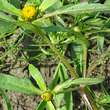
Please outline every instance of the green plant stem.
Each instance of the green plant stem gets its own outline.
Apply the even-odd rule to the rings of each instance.
[[[87,76],[85,77],[89,77],[89,76],[92,71],[103,59],[110,51],[110,44],[109,46],[105,52],[104,53],[98,61],[97,59],[97,61],[92,67],[88,69]]]
[[[83,45],[84,49],[84,61],[83,72],[83,76],[85,79],[86,75],[86,71],[87,61],[87,48],[86,43]]]
[[[57,49],[50,41],[40,28],[37,26],[31,25],[33,24],[28,24],[28,26],[27,24],[28,28],[32,29],[30,30],[32,31],[36,34],[39,34],[46,42],[57,55],[60,59],[65,65],[71,73],[75,79],[79,78],[78,74],[75,72],[75,71],[70,65],[67,61],[61,54]],[[26,27],[26,24],[25,25]]]
[[[56,95],[69,92],[81,89],[81,87],[76,87],[74,88],[69,88],[71,89],[61,91],[56,93]]]

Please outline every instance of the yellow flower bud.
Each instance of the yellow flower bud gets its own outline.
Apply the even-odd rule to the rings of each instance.
[[[50,101],[53,97],[53,94],[51,92],[48,91],[44,92],[41,96],[42,100],[46,101]]]
[[[37,9],[33,6],[31,5],[29,5],[25,7],[22,9],[22,14],[25,20],[29,20],[33,19],[36,15],[36,13]]]

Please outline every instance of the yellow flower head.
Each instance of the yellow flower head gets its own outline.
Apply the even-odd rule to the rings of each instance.
[[[29,6],[24,7],[22,11],[22,14],[25,20],[29,20],[35,17],[36,15],[36,11],[37,11],[35,7],[31,5],[27,5]]]
[[[50,101],[52,99],[53,95],[50,91],[48,91],[44,92],[41,96],[41,98],[45,101]]]

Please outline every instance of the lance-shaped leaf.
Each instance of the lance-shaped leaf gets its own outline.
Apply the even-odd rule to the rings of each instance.
[[[64,93],[64,98],[66,102],[66,104],[65,105],[67,110],[73,110],[73,102],[72,98],[73,100],[72,96],[72,92],[66,92],[68,93]],[[65,67],[61,62],[60,71],[59,69],[60,75],[61,84],[63,82],[64,82],[68,79],[68,75]],[[57,104],[57,99],[56,102]],[[61,100],[60,98],[59,100]],[[61,94],[60,93],[60,95],[61,95]],[[57,96],[56,95],[56,97],[57,97]]]
[[[55,72],[51,83],[49,87],[50,92],[56,85],[59,77],[59,75],[60,63],[59,63]]]
[[[73,42],[71,45],[71,55],[72,59],[74,62],[73,61],[74,66],[77,71],[77,72],[81,74],[83,69],[83,64],[84,58],[83,60],[84,55],[83,50],[83,46],[78,42]]]
[[[0,19],[7,21],[16,22],[16,20],[12,18],[1,12],[0,13]]]
[[[70,79],[61,84],[57,86],[52,90],[55,92],[57,92],[65,88],[67,88],[72,85],[76,85],[81,84],[89,85],[101,83],[101,82],[105,80],[101,78],[81,78],[73,80],[73,78]]]
[[[45,27],[52,26],[52,22],[51,24],[50,19],[46,19],[40,18],[32,22],[32,24],[37,25],[43,27]]]
[[[45,10],[49,7],[51,6],[59,0],[43,0],[43,1],[40,6],[39,8],[41,12]]]
[[[41,101],[36,110],[44,110],[45,106],[48,110],[55,110],[54,106],[51,101]]]
[[[67,29],[63,27],[59,26],[51,26],[47,27],[39,27],[45,32],[62,32],[60,31],[64,32],[68,32],[72,30],[68,29]]]
[[[11,4],[17,8],[20,9],[20,0],[11,0]]]
[[[0,87],[0,91],[7,105],[8,110],[11,110],[11,104],[8,96],[5,90],[1,88]]]
[[[77,5],[71,4],[67,5],[60,8],[52,13],[44,15],[43,18],[45,18],[56,15],[63,14],[80,14],[93,12],[102,11],[110,10],[110,6],[109,6],[102,4],[89,4],[86,2],[82,2],[84,3],[75,4]]]
[[[51,101],[48,101],[46,105],[47,110],[55,110],[55,108]]]
[[[47,101],[43,101],[43,99],[38,106],[36,110],[44,110],[44,109],[46,105]]]
[[[101,53],[102,54],[103,54],[103,50],[104,38],[104,34],[100,33],[99,37],[98,35],[97,44],[99,49]]]
[[[27,0],[27,3],[26,1],[25,6],[29,5],[33,5],[32,4],[36,6],[39,6],[41,4],[40,0]]]
[[[27,94],[27,95],[36,94],[41,95],[42,91],[37,88],[34,86],[33,85],[30,80],[26,78],[20,79],[16,77],[10,75],[6,75],[2,74],[1,76],[0,74],[0,87],[6,89],[17,92],[21,92]]]
[[[47,91],[46,85],[43,79],[41,73],[37,70],[39,69],[35,68],[32,64],[29,64],[29,71],[32,77],[34,78],[38,85],[43,91]]]
[[[0,21],[0,33],[13,31],[17,26],[15,22],[12,22]]]
[[[9,3],[8,4],[7,0],[0,0],[0,10],[8,13],[14,15],[19,16],[21,14],[20,10],[19,10],[15,7]]]

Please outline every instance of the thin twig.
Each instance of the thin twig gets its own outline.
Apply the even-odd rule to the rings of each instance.
[[[103,59],[110,51],[110,44],[109,46],[105,52],[104,53],[98,61],[97,59],[97,61],[92,67],[88,69],[87,76],[85,77],[89,77],[89,76],[92,71]]]
[[[86,75],[86,71],[87,59],[87,49],[86,44],[83,45],[84,49],[84,61],[83,72],[83,76],[85,79]]]
[[[74,87],[76,88],[71,88],[67,90],[59,91],[61,92],[56,93],[57,95],[60,94],[69,92],[81,89],[81,87]]]

